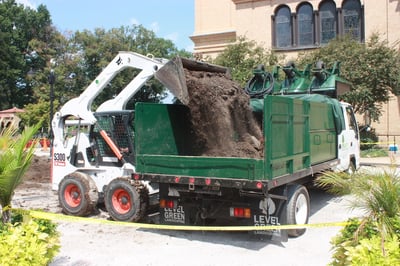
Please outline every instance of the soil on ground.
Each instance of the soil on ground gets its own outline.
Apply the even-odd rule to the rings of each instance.
[[[202,151],[201,155],[210,156],[260,158],[263,156],[262,147],[262,137],[261,128],[254,117],[249,103],[250,99],[242,87],[231,79],[226,74],[200,71],[190,71],[185,68],[186,81],[190,100],[188,104],[192,118],[192,122],[197,139],[198,145]]]
[[[32,189],[36,188],[40,188],[43,186],[40,184],[50,184],[50,164],[51,166],[50,160],[48,156],[37,156],[35,155],[33,159],[30,167],[24,175],[22,184],[17,188],[21,188],[19,189],[28,188]]]

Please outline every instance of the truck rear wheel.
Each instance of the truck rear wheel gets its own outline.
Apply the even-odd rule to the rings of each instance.
[[[143,218],[145,210],[147,206],[145,200],[141,197],[141,193],[140,189],[129,183],[128,180],[121,178],[117,178],[110,182],[107,188],[105,195],[105,205],[108,212],[112,219],[119,221],[132,222],[136,222]]]
[[[62,210],[65,214],[77,216],[86,216],[90,214],[94,209],[97,203],[98,197],[98,193],[96,188],[92,186],[91,187],[90,178],[79,172],[75,172],[63,178],[59,185],[58,194],[59,202],[62,208]]]
[[[310,211],[310,202],[309,195],[307,190],[304,186],[300,185],[293,185],[288,187],[288,193],[287,216],[287,224],[307,224],[308,222]],[[292,237],[296,237],[302,235],[307,230],[304,228],[300,228],[296,229],[288,229],[288,235]]]

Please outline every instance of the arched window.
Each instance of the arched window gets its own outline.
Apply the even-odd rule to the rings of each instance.
[[[282,6],[277,9],[277,10],[275,18],[275,23],[276,43],[276,47],[278,48],[291,47],[292,45],[292,33],[291,16],[290,9],[286,6]]]
[[[343,3],[342,11],[343,13],[343,24],[344,34],[349,35],[355,39],[356,40],[361,41],[361,5],[359,0],[348,0]]]
[[[320,43],[322,44],[326,44],[331,40],[335,38],[337,33],[337,17],[336,6],[334,2],[330,0],[321,3],[319,10],[320,26]]]
[[[301,46],[309,46],[314,44],[314,27],[313,14],[313,10],[311,5],[307,3],[303,3],[305,4],[301,4],[297,12],[297,16],[298,38],[298,45]]]

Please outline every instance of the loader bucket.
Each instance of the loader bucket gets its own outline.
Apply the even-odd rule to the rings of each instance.
[[[183,104],[187,105],[190,99],[190,95],[187,87],[185,73],[184,69],[191,71],[195,71],[210,72],[228,74],[228,69],[224,67],[203,62],[180,57],[176,57],[171,60],[167,62],[164,66],[155,73],[155,77],[165,86],[169,89],[172,94],[180,100]]]

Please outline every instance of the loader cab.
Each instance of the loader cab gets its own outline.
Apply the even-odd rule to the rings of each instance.
[[[87,151],[93,165],[106,166],[122,166],[124,162],[128,162],[134,165],[134,130],[133,125],[134,111],[130,110],[124,110],[126,111],[110,112],[99,112],[93,113],[97,120],[97,123],[91,126],[89,137],[91,144]]]

